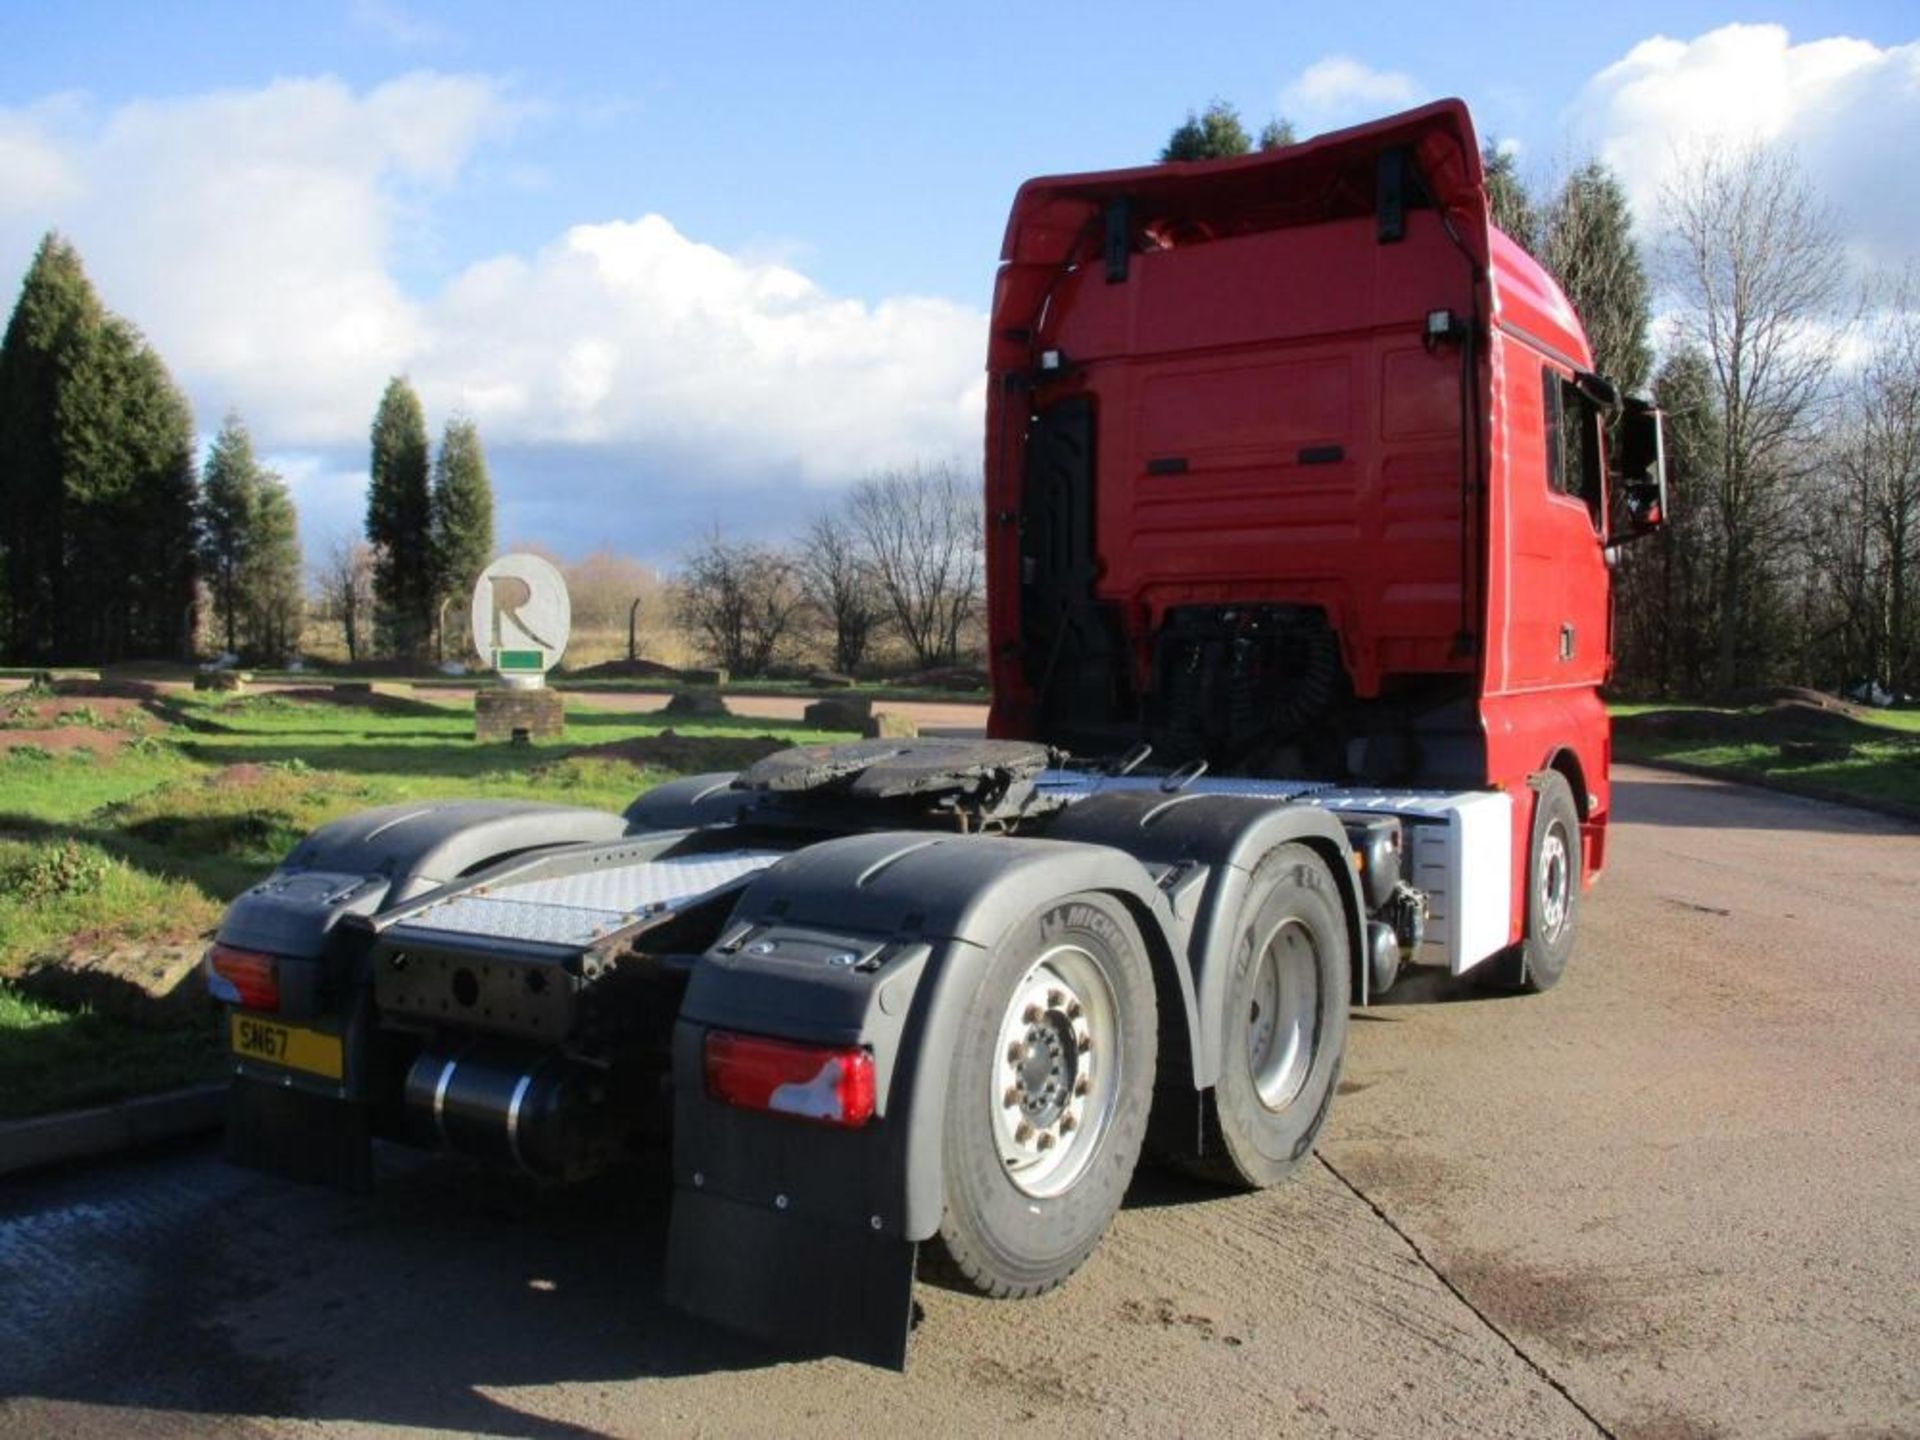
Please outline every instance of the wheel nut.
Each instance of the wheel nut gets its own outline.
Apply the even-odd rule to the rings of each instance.
[[[1065,1009],[1066,1014],[1070,1020],[1078,1020],[1082,1014],[1082,1008],[1078,1001],[1069,1001]]]
[[[1077,1122],[1074,1116],[1070,1113],[1062,1116],[1059,1122],[1059,1130],[1064,1134],[1073,1132],[1077,1126]]]
[[[1060,1010],[1066,1003],[1066,997],[1064,992],[1054,988],[1047,993],[1047,1004],[1050,1009]]]
[[[1076,1097],[1083,1097],[1090,1093],[1091,1084],[1089,1076],[1082,1075],[1075,1080],[1074,1093]]]
[[[1042,1132],[1037,1139],[1037,1148],[1043,1151],[1051,1149],[1055,1143],[1055,1136],[1050,1132]]]
[[[1034,1132],[1033,1127],[1023,1120],[1016,1128],[1014,1137],[1018,1143],[1025,1144],[1032,1139]]]
[[[1024,1011],[1022,1017],[1025,1024],[1036,1025],[1043,1019],[1043,1011],[1036,1005],[1028,1005]]]
[[[1020,1104],[1020,1096],[1018,1088],[1009,1086],[1005,1092],[1003,1098],[1003,1105],[1007,1108],[1014,1108]]]
[[[1078,1037],[1078,1051],[1083,1054],[1090,1053],[1093,1048],[1093,1043],[1090,1035],[1082,1035]]]
[[[1017,1041],[1010,1044],[1007,1053],[1007,1059],[1010,1064],[1017,1067],[1021,1064],[1025,1057],[1025,1046]]]

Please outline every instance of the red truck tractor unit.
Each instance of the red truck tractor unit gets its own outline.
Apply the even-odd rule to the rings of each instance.
[[[1594,373],[1579,320],[1549,276],[1490,223],[1477,142],[1463,105],[1450,101],[1255,157],[1032,180],[1014,201],[992,306],[985,469],[992,707],[988,740],[882,740],[787,749],[740,772],[680,779],[641,796],[624,814],[500,801],[389,806],[323,827],[228,910],[206,967],[232,1015],[231,1152],[244,1164],[349,1186],[369,1184],[374,1139],[444,1150],[558,1183],[664,1150],[674,1181],[667,1296],[688,1311],[794,1349],[904,1364],[916,1276],[995,1298],[1031,1297],[1064,1282],[1100,1241],[1144,1152],[1227,1186],[1270,1186],[1306,1158],[1334,1098],[1352,1004],[1366,1004],[1415,964],[1521,991],[1551,987],[1569,962],[1582,892],[1603,865],[1608,814],[1609,554],[1660,523],[1665,498],[1658,413]]]

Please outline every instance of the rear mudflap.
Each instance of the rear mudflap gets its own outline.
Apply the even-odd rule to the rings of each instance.
[[[370,1106],[238,1074],[229,1090],[226,1154],[237,1165],[296,1180],[363,1192],[372,1188]]]
[[[785,1213],[684,1187],[675,1194],[664,1286],[668,1302],[694,1315],[797,1354],[838,1356],[903,1371],[906,1365],[917,1246],[909,1240]]]

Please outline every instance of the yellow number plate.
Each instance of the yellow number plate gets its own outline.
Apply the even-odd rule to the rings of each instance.
[[[261,1061],[339,1081],[344,1073],[343,1044],[339,1036],[301,1027],[291,1026],[236,1012],[230,1015],[230,1041],[233,1054],[247,1059]]]

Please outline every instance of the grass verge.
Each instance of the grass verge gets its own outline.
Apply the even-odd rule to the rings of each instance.
[[[527,746],[475,743],[471,704],[355,703],[266,695],[169,697],[145,726],[95,753],[0,740],[0,1118],[14,1118],[160,1090],[223,1073],[224,1059],[215,1025],[148,1032],[112,1016],[52,1007],[9,983],[35,955],[136,944],[194,943],[215,925],[226,902],[266,872],[305,834],[330,820],[376,805],[446,797],[511,798],[621,810],[639,794],[671,775],[737,768],[775,744],[847,738],[764,720],[732,719],[668,725],[663,717],[598,711],[570,699],[566,739]],[[77,701],[69,724],[96,730]]]
[[[1851,800],[1920,817],[1920,712],[1828,710],[1802,705],[1731,708],[1635,705],[1614,707],[1614,756],[1620,760],[1671,761],[1817,798]]]
[[[84,1107],[219,1078],[227,1071],[215,1017],[209,1013],[203,1023],[171,1030],[147,1030],[89,1010],[67,1011],[40,1003],[0,983],[0,1121]]]

